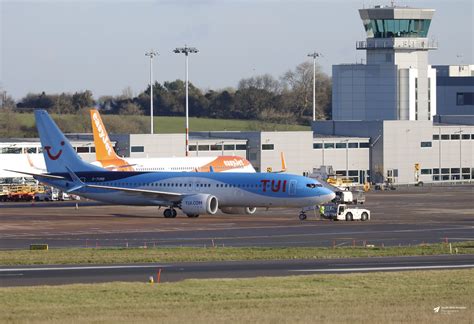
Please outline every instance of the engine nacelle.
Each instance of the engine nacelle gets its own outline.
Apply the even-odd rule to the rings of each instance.
[[[185,214],[189,215],[193,215],[208,214],[212,215],[216,213],[218,209],[218,201],[216,197],[208,194],[196,194],[194,195],[188,196],[183,199],[181,203],[181,209]]]
[[[256,211],[256,207],[225,207],[221,208],[221,210],[223,213],[230,214],[245,214],[250,215],[255,213]]]

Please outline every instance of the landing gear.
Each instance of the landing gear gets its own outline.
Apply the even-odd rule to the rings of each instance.
[[[306,220],[307,217],[305,212],[304,211],[301,211],[300,215],[299,213],[299,219],[302,221]]]
[[[190,218],[195,218],[199,217],[199,214],[188,214],[186,215]]]
[[[164,214],[163,212],[165,218],[175,218],[177,214],[176,210],[172,208],[168,208],[164,210]]]

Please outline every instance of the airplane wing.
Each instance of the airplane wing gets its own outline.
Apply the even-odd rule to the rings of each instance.
[[[22,174],[28,175],[36,177],[50,179],[60,179],[62,180],[67,179],[61,176],[59,176],[48,174],[39,174],[26,172],[18,171],[14,170],[4,169],[6,171]]]
[[[142,189],[130,188],[120,187],[108,186],[98,185],[84,184],[85,187],[101,189],[113,191],[117,191],[127,193],[133,195],[142,195],[154,198],[173,202],[180,201],[184,196],[183,194],[177,193],[158,191]]]

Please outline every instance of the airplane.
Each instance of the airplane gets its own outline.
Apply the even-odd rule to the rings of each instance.
[[[123,158],[118,156],[114,150],[105,127],[97,109],[91,109],[90,114],[96,151],[96,162],[92,163],[113,171],[169,171],[192,172],[209,172],[212,168],[214,172],[256,172],[251,163],[246,159],[239,156],[196,157],[176,157],[144,158]]]
[[[178,208],[189,217],[197,217],[201,214],[214,215],[220,209],[267,207],[301,207],[300,219],[306,218],[305,211],[336,198],[334,192],[325,188],[316,180],[301,176],[288,174],[262,173],[189,172],[153,172],[133,171],[115,172],[84,162],[77,154],[67,139],[45,110],[35,110],[36,125],[39,133],[48,174],[38,174],[14,171],[20,173],[31,175],[39,181],[58,188],[63,191],[102,202],[124,205],[161,206],[167,207],[163,213],[165,218],[176,218]]]

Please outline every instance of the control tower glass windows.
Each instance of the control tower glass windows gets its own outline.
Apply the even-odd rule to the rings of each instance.
[[[369,38],[383,38],[406,37],[427,37],[428,32],[431,21],[430,19],[367,19],[363,21],[365,29]]]

